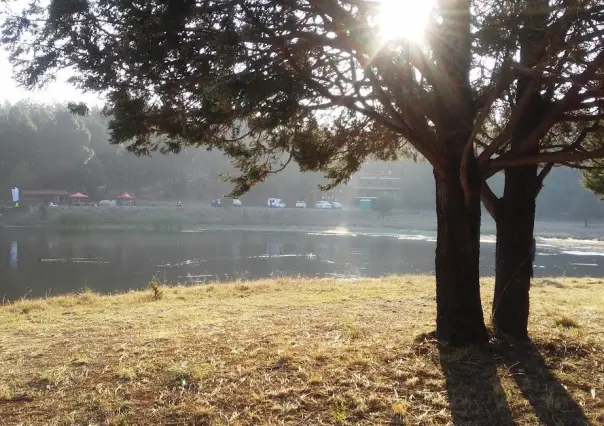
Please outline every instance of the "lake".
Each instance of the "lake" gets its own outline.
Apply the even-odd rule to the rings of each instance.
[[[330,232],[239,231],[229,230],[164,234],[118,232],[62,233],[44,229],[5,228],[0,231],[0,297],[6,300],[62,294],[87,288],[100,292],[108,293],[143,287],[155,276],[162,282],[189,284],[202,282],[289,276],[354,278],[363,277],[378,277],[395,274],[434,274],[435,235],[428,232],[409,232],[374,234],[350,234],[341,229]],[[538,238],[535,276],[604,276],[604,243],[586,240],[559,240]],[[494,237],[483,236],[481,248],[481,276],[494,275]]]

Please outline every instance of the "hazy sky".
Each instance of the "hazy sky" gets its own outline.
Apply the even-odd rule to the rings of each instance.
[[[13,70],[8,60],[8,52],[0,47],[0,102],[8,101],[13,102],[23,99],[30,99],[39,102],[55,102],[84,101],[90,103],[100,103],[97,96],[84,94],[65,82],[69,75],[64,73],[58,77],[56,82],[49,85],[41,90],[33,91],[29,91],[20,87],[12,78]],[[14,0],[11,2],[0,5],[0,19],[4,13],[16,13],[26,7],[29,2],[26,0]]]
[[[0,102],[16,102],[22,99],[30,99],[39,102],[46,102],[50,103],[55,102],[82,101],[92,104],[97,104],[101,103],[98,96],[90,94],[84,94],[65,82],[69,75],[65,73],[58,76],[57,80],[41,90],[33,91],[29,91],[19,86],[12,78],[13,70],[8,60],[8,54],[5,50],[0,48]]]

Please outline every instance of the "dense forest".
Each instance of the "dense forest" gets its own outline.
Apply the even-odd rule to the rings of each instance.
[[[129,191],[143,198],[155,200],[170,200],[181,199],[205,203],[230,192],[230,186],[221,180],[220,173],[236,173],[228,158],[218,151],[208,151],[204,149],[187,148],[178,155],[154,153],[151,157],[137,157],[122,147],[108,144],[107,120],[98,109],[92,109],[89,115],[82,117],[71,114],[64,105],[45,105],[23,101],[0,106],[0,144],[3,154],[0,163],[1,201],[10,197],[9,187],[16,185],[24,189],[61,189],[84,192],[94,199],[108,198],[122,191]],[[582,187],[580,172],[567,168],[555,168],[547,178],[538,199],[537,216],[541,218],[584,220],[600,219],[604,213],[604,207],[599,198]],[[397,185],[400,189],[388,193],[398,208],[432,209],[434,204],[434,190],[431,166],[405,159],[396,163],[371,162],[365,165],[361,173],[377,174],[387,171],[402,180]],[[252,205],[262,205],[268,197],[281,197],[292,203],[296,199],[313,200],[325,195],[319,191],[318,185],[325,182],[320,173],[301,173],[293,163],[277,176],[272,176],[243,197],[244,203]],[[350,187],[345,186],[334,189],[332,195],[352,203]],[[503,187],[503,176],[495,175],[491,180],[495,191],[500,192]]]
[[[80,191],[87,194],[93,199],[109,198],[121,191],[129,191],[143,198],[154,199],[188,199],[207,202],[230,192],[230,186],[221,180],[220,173],[235,172],[229,161],[221,152],[190,148],[182,151],[180,155],[163,155],[158,152],[149,156],[138,157],[128,152],[125,146],[110,145],[108,141],[107,120],[98,109],[93,109],[89,115],[82,117],[72,115],[64,105],[42,105],[23,101],[15,104],[5,104],[0,107],[0,143],[3,153],[0,169],[0,181],[2,185],[2,200],[10,198],[9,188],[14,185],[24,189],[46,189]],[[252,199],[283,195],[282,185],[290,191],[295,185],[297,192],[314,190],[321,181],[321,175],[305,174],[298,186],[301,176],[293,166],[276,178],[254,189],[248,196]]]

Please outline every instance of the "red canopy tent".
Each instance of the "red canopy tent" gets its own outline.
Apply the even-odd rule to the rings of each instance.
[[[88,196],[79,192],[76,193],[68,196],[70,197],[68,198],[79,199],[85,199],[89,198]]]
[[[125,192],[125,193],[119,196],[118,195],[118,199],[127,200],[134,200],[136,197],[129,194],[130,193]]]

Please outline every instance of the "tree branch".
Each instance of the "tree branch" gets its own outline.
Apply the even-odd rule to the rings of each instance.
[[[467,168],[469,159],[476,135],[480,132],[494,102],[511,82],[514,79],[513,74],[504,62],[501,70],[501,74],[496,84],[489,93],[488,97],[485,101],[475,120],[472,131],[464,147],[460,168],[460,176],[461,184],[464,194],[464,199],[467,207],[469,205],[471,196],[468,181],[468,173]]]
[[[543,187],[543,183],[545,179],[552,169],[555,163],[551,162],[547,164],[546,164],[539,173],[537,177],[537,182],[538,186],[537,191],[537,196]]]
[[[497,212],[500,201],[499,199],[492,190],[486,181],[483,181],[481,188],[481,199],[485,207],[493,219],[497,221]]]
[[[496,172],[508,167],[548,163],[556,163],[558,164],[574,162],[579,162],[604,157],[604,147],[590,151],[580,152],[562,152],[546,153],[524,157],[510,158],[498,158],[488,161],[488,168],[489,172]]]

